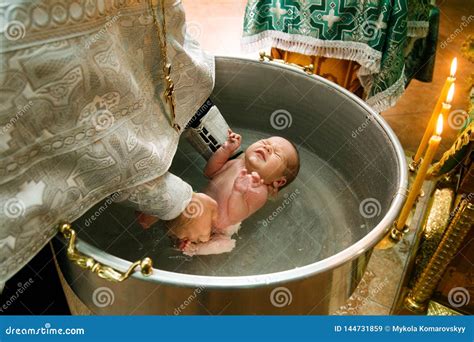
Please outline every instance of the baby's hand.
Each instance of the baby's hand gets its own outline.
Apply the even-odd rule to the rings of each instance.
[[[232,153],[240,147],[241,143],[241,137],[239,134],[235,133],[229,128],[228,131],[228,135],[227,139],[222,146],[222,148],[230,153]]]
[[[254,189],[262,185],[263,184],[263,180],[257,172],[253,172],[249,175],[247,171],[244,167],[244,169],[242,169],[239,175],[235,180],[234,185],[235,190],[240,191],[238,192],[244,193],[248,191],[252,191],[252,189]]]
[[[239,174],[236,178],[234,182],[234,189],[239,192],[243,193],[247,192],[250,187],[251,183],[251,175],[248,174],[246,169],[245,168],[241,170]]]
[[[252,188],[256,188],[264,184],[264,181],[257,172],[253,171],[249,176],[250,176],[250,187]]]

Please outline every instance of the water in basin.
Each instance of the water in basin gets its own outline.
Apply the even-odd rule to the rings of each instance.
[[[238,235],[233,236],[237,241],[236,248],[230,253],[218,255],[187,257],[173,247],[172,241],[166,236],[164,227],[159,223],[147,230],[143,230],[135,219],[134,210],[118,204],[112,204],[91,226],[85,227],[83,218],[77,221],[80,238],[113,255],[132,261],[148,256],[154,260],[155,268],[170,271],[190,274],[230,276],[255,275],[282,271],[310,264],[331,256],[349,246],[364,236],[369,231],[362,215],[357,215],[360,203],[347,182],[327,163],[303,146],[299,148],[301,159],[301,168],[299,176],[291,185],[282,190],[276,199],[268,201],[266,205],[251,217],[244,221]],[[195,191],[201,191],[207,183],[202,171],[205,165],[205,161],[183,138],[170,171],[192,184]],[[243,136],[243,148],[260,139],[269,136],[265,133],[234,127],[234,130]],[[97,204],[90,212],[95,212],[101,204]]]

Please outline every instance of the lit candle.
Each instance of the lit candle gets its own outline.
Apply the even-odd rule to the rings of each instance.
[[[443,102],[445,99],[448,104],[452,101],[452,97],[448,99],[449,92],[453,85],[456,79],[455,77],[457,66],[457,58],[454,58],[451,63],[450,76],[447,78],[432,114],[429,121],[426,129],[422,138],[421,142],[415,155],[413,158],[414,165],[417,165],[420,161],[420,159],[426,148],[428,141],[433,133],[437,117],[441,111],[443,106]],[[454,89],[453,92],[454,95]]]
[[[451,103],[453,99],[455,90],[455,84],[453,83],[450,87],[450,88],[446,97],[446,101],[442,103],[440,110],[440,113],[444,116],[442,117],[447,117],[447,115],[449,111],[451,108]],[[431,132],[434,133],[434,130]],[[435,117],[434,115],[431,116]]]
[[[438,117],[435,135],[431,137],[428,143],[428,148],[419,169],[416,177],[406,201],[403,207],[400,215],[397,221],[396,229],[403,231],[406,222],[410,212],[419,194],[427,174],[428,169],[432,161],[432,160],[438,149],[441,141],[441,135],[443,128],[443,116],[441,113]]]

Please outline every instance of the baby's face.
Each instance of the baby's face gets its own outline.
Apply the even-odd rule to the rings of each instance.
[[[247,170],[250,172],[256,171],[263,179],[265,184],[271,184],[276,181],[280,182],[283,179],[283,183],[278,185],[281,187],[286,183],[285,173],[289,164],[297,162],[297,152],[291,143],[287,140],[281,137],[270,137],[270,138],[260,140],[249,146],[245,152],[245,161]]]

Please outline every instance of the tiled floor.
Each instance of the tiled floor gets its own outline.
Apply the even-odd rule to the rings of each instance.
[[[386,111],[383,115],[398,136],[404,148],[409,151],[415,151],[423,134],[426,125],[443,84],[449,72],[450,64],[453,57],[457,56],[459,60],[458,75],[456,83],[456,93],[452,109],[466,109],[468,92],[468,75],[474,72],[474,66],[461,56],[460,48],[468,34],[474,34],[474,25],[472,21],[465,27],[461,24],[464,17],[464,22],[469,22],[469,15],[474,14],[474,1],[458,0],[443,0],[437,2],[441,12],[441,19],[438,49],[433,82],[427,83],[412,81],[405,93],[396,106]],[[250,54],[243,54],[240,47],[240,40],[246,0],[183,0],[190,32],[201,44],[203,49],[217,55],[243,56],[257,58],[257,52]],[[446,126],[440,153],[449,148],[456,136],[456,131]],[[452,34],[456,36],[444,49],[439,46]],[[460,34],[455,34],[456,30],[461,30]]]
[[[398,287],[403,275],[403,271],[408,260],[409,248],[413,240],[414,232],[412,232],[406,236],[407,237],[394,247],[386,250],[374,250],[364,275],[361,281],[356,289],[345,305],[338,310],[335,314],[342,315],[387,315],[391,312],[392,306],[397,295]]]
[[[389,249],[378,249],[379,244],[374,250],[370,259],[365,273],[361,281],[356,289],[345,305],[338,310],[335,314],[342,315],[387,315],[391,313],[397,301],[398,293],[404,285],[405,274],[410,267],[411,257],[414,253],[413,250],[417,247],[415,238],[424,222],[424,218],[430,199],[427,197],[420,197],[407,223],[409,230],[401,241]],[[430,193],[434,187],[434,183],[429,181],[424,183],[423,192]]]

